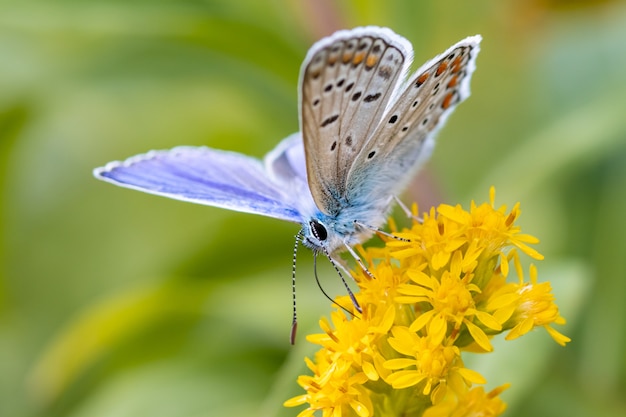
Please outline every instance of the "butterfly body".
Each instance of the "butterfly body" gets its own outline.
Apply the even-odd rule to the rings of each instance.
[[[286,190],[283,201],[293,206],[300,217],[298,221],[302,226],[300,232],[303,244],[314,251],[321,251],[331,254],[343,248],[345,244],[351,246],[362,242],[372,235],[372,230],[355,224],[355,220],[375,227],[381,226],[385,222],[387,213],[390,206],[390,201],[386,201],[386,207],[381,206],[381,200],[363,201],[340,201],[342,207],[325,212],[319,209],[310,191],[307,177],[307,172],[304,168],[305,153],[301,134],[297,133],[284,140],[271,152],[265,157],[265,168],[277,189]]]
[[[336,254],[366,240],[375,230],[384,224],[395,196],[401,192],[417,169],[429,156],[433,148],[435,134],[455,107],[469,95],[469,84],[481,38],[477,36],[467,38],[425,64],[406,80],[406,75],[413,56],[411,43],[387,28],[365,27],[341,31],[321,40],[311,47],[302,65],[299,83],[300,132],[285,139],[261,161],[241,154],[202,147],[180,147],[167,151],[154,151],[119,162],[112,162],[94,171],[96,178],[121,186],[180,200],[268,216],[301,224],[300,239],[304,245],[331,258]]]

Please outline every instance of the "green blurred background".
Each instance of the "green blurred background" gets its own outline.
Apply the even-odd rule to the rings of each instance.
[[[465,36],[481,33],[484,38],[469,100],[460,107],[441,134],[434,157],[405,199],[425,203],[487,201],[489,184],[496,185],[498,203],[522,202],[522,229],[542,239],[538,248],[547,258],[539,264],[540,280],[550,280],[568,325],[561,330],[574,339],[567,348],[558,347],[543,330],[511,343],[496,340],[496,354],[467,359],[487,376],[489,389],[508,381],[514,384],[505,394],[511,416],[626,416],[626,220],[626,3],[614,1],[521,0],[511,1],[219,1],[201,0],[89,1],[0,0],[0,401],[0,416],[290,416],[298,410],[282,408],[282,401],[301,392],[294,379],[305,370],[302,357],[314,350],[303,338],[331,308],[314,285],[310,253],[302,251],[298,262],[300,330],[297,346],[289,346],[291,252],[297,225],[154,197],[96,181],[90,173],[94,167],[144,151],[185,145],[207,145],[261,156],[298,127],[296,83],[300,64],[312,42],[337,29],[369,24],[388,26],[414,43],[417,66]],[[341,294],[335,274],[324,268],[323,281],[330,293]]]

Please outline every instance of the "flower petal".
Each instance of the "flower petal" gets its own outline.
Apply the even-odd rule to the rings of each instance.
[[[466,326],[472,337],[480,347],[489,352],[493,351],[493,348],[487,336],[482,329],[470,322],[471,321],[464,321]]]

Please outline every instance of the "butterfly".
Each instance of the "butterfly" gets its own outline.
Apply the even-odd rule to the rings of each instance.
[[[299,79],[299,105],[300,131],[283,140],[261,160],[238,153],[204,147],[177,147],[170,150],[153,151],[121,161],[115,161],[94,170],[95,177],[116,185],[179,200],[267,216],[300,224],[301,228],[295,239],[315,252],[326,255],[340,275],[338,253],[348,250],[358,262],[362,262],[352,247],[365,241],[383,225],[397,195],[402,192],[416,171],[433,151],[435,135],[458,104],[470,96],[469,86],[481,40],[479,35],[466,38],[426,63],[407,78],[414,53],[409,41],[387,28],[369,26],[339,31],[315,43],[308,52],[301,67]],[[293,343],[296,324],[294,291]],[[348,289],[357,310],[359,305]]]

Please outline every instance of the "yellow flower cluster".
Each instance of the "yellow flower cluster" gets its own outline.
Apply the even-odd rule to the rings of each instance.
[[[555,304],[549,283],[538,283],[535,265],[530,266],[530,280],[526,283],[519,257],[520,251],[538,261],[544,257],[528,245],[539,242],[535,237],[523,234],[515,223],[520,213],[518,204],[508,214],[506,207],[494,208],[495,190],[490,189],[490,203],[477,206],[472,202],[469,212],[458,206],[441,205],[414,222],[411,229],[393,233],[404,240],[388,239],[384,248],[359,249],[374,279],[362,271],[353,273],[361,291],[355,294],[363,312],[356,311],[347,297],[340,297],[336,302],[351,311],[352,317],[338,309],[332,313],[330,322],[324,318],[319,322],[324,333],[307,336],[308,341],[321,346],[314,359],[305,359],[313,375],[299,376],[298,383],[307,392],[285,402],[285,406],[309,405],[298,417],[312,416],[319,410],[323,417],[359,416],[493,416],[500,415],[507,407],[498,396],[506,385],[487,392],[476,384],[485,384],[485,379],[478,372],[465,368],[461,356],[462,351],[487,352],[493,350],[489,338],[507,331],[506,339],[514,339],[537,327],[544,327],[558,344],[564,345],[570,340],[549,325],[565,323]],[[506,282],[511,263],[518,277],[517,282]]]

